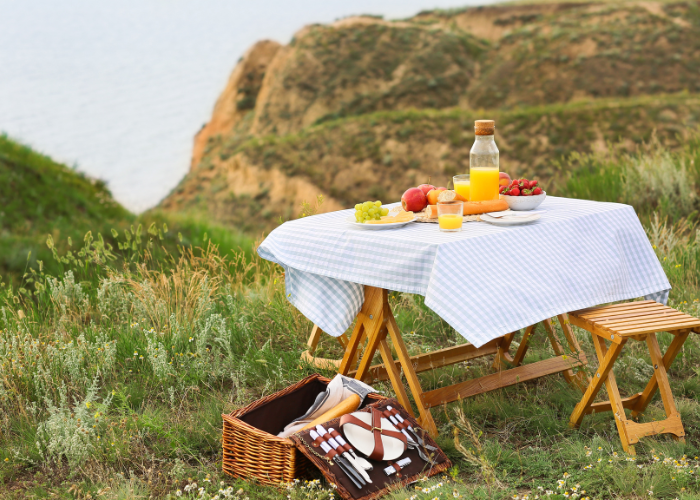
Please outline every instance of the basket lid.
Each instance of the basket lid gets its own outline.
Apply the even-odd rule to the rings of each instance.
[[[400,457],[406,451],[407,445],[406,437],[387,419],[382,416],[382,412],[372,406],[369,412],[357,412],[344,415],[340,421],[340,425],[347,439],[356,450],[373,460],[394,460]]]

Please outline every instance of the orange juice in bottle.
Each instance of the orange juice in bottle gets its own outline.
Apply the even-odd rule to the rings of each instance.
[[[499,199],[499,151],[494,141],[495,124],[494,120],[476,120],[475,125],[475,141],[470,152],[470,201],[486,201]]]

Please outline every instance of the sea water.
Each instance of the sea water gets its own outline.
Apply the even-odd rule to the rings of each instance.
[[[0,0],[0,130],[61,161],[72,165],[94,177],[106,180],[117,200],[136,212],[156,205],[188,171],[194,133],[209,119],[214,104],[238,58],[257,40],[269,38],[286,44],[303,25],[314,22],[326,23],[350,14],[373,13],[393,18],[410,16],[425,8],[459,6],[486,2],[474,0],[442,0],[438,2],[423,0],[357,0],[351,4],[343,0],[260,0],[253,2],[238,0],[59,0]]]

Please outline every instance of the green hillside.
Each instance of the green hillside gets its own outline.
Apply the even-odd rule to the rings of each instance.
[[[83,174],[0,134],[0,269],[1,283],[20,285],[24,274],[31,268],[55,275],[61,272],[65,263],[54,259],[53,253],[46,243],[49,235],[60,253],[81,249],[88,230],[97,241],[100,234],[116,252],[118,246],[111,230],[140,232],[144,241],[151,239],[154,243],[149,251],[157,254],[170,253],[177,254],[177,246],[206,246],[205,236],[221,246],[221,250],[225,253],[241,245],[250,247],[250,241],[237,232],[204,222],[200,219],[153,211],[137,217],[116,202],[103,181],[89,178]],[[149,234],[147,228],[159,228],[150,230],[155,234]],[[115,254],[115,260],[124,258]]]
[[[210,145],[210,151],[196,169],[192,170],[162,205],[165,210],[208,213],[224,224],[250,231],[263,227],[270,230],[281,218],[288,219],[297,215],[298,203],[291,191],[280,196],[265,179],[274,179],[277,172],[298,182],[302,179],[317,189],[308,199],[321,192],[344,209],[364,199],[398,200],[406,188],[429,180],[437,185],[448,185],[452,175],[468,171],[470,148],[474,140],[473,120],[486,116],[496,119],[502,170],[514,176],[538,176],[554,194],[571,172],[561,165],[561,159],[574,152],[587,153],[605,150],[610,144],[619,143],[629,151],[655,137],[670,148],[678,148],[700,122],[700,98],[694,95],[677,94],[603,99],[502,110],[479,111],[455,109],[433,110],[384,111],[330,121],[285,136],[269,135],[241,143],[220,137]],[[244,169],[256,174],[262,183],[251,185],[252,193],[235,194],[241,182],[236,173]]]

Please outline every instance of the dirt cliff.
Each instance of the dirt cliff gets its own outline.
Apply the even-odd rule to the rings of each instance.
[[[700,14],[697,5],[681,3],[629,2],[625,3],[575,3],[495,6],[423,12],[408,20],[391,21],[370,17],[352,17],[327,25],[310,25],[299,31],[287,46],[269,41],[258,42],[240,59],[214,109],[211,121],[196,135],[191,172],[161,204],[165,210],[203,210],[219,220],[249,229],[270,228],[282,218],[295,217],[301,202],[325,194],[324,211],[342,208],[367,199],[396,200],[411,183],[429,179],[445,185],[452,174],[467,170],[473,118],[495,117],[504,170],[516,175],[536,175],[553,182],[563,175],[556,167],[557,160],[570,152],[605,148],[609,141],[625,140],[631,147],[657,131],[662,139],[673,142],[686,126],[697,123],[699,107],[696,92],[700,91]]]

